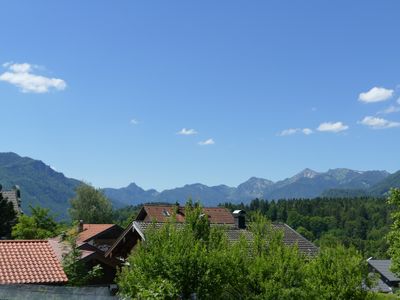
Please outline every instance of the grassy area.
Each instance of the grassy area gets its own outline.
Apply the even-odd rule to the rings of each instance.
[[[397,295],[393,294],[388,294],[378,293],[375,295],[377,295],[376,299],[379,300],[389,300],[400,299]]]

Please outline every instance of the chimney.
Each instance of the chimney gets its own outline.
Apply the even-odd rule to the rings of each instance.
[[[245,229],[246,227],[246,223],[245,218],[246,212],[243,210],[235,210],[233,213],[234,221],[235,219],[235,224],[238,229]]]
[[[84,224],[83,220],[80,220],[78,226],[78,233],[81,233],[83,230],[83,224]]]

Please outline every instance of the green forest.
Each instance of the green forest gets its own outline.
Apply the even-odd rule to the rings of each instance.
[[[258,211],[273,222],[281,222],[286,223],[308,239],[312,241],[319,246],[330,246],[340,243],[346,246],[353,246],[361,252],[364,257],[387,258],[388,243],[385,237],[389,231],[392,223],[390,215],[394,208],[388,204],[386,198],[375,198],[361,197],[359,198],[330,198],[298,199],[271,201],[256,199],[252,201],[247,205],[242,204],[236,205],[230,203],[220,204],[230,209],[242,209],[246,211],[250,219]]]

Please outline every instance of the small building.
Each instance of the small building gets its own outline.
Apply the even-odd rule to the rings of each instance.
[[[76,241],[77,247],[81,252],[81,260],[89,270],[95,266],[100,265],[103,271],[103,275],[99,278],[94,279],[90,284],[110,284],[114,282],[117,269],[121,262],[111,257],[105,257],[105,253],[122,233],[123,229],[119,226],[114,224],[86,224],[80,222],[77,229],[77,237]],[[65,255],[71,251],[71,245],[62,240],[60,236],[53,239],[49,239],[49,241],[53,246],[56,252],[57,257],[60,262],[62,261]]]
[[[46,240],[4,240],[0,242],[0,284],[39,284],[62,285],[67,283],[68,279],[64,272],[61,264],[57,257],[55,252],[50,242]]]
[[[162,227],[172,215],[176,216],[177,226],[181,226],[185,220],[185,208],[180,206],[144,205],[135,220],[129,224],[125,230],[105,254],[106,257],[114,257],[124,261],[132,250],[140,240],[145,240],[145,231],[152,226]],[[203,208],[203,212],[208,218],[210,222],[210,226],[223,226],[225,232],[229,241],[233,242],[238,240],[242,236],[250,240],[253,240],[253,235],[247,228],[245,218],[245,211],[238,210],[231,213],[228,209],[220,207],[213,208]],[[287,245],[293,246],[297,244],[299,251],[308,256],[315,256],[318,252],[318,248],[312,243],[306,239],[289,226],[281,223],[272,224],[272,230],[283,231],[283,242]]]
[[[21,206],[21,194],[19,186],[15,185],[11,190],[5,190],[3,192],[0,188],[0,192],[2,195],[2,197],[6,199],[13,204],[15,212],[16,212],[18,216],[20,214],[23,212]]]
[[[395,275],[390,269],[391,264],[391,260],[376,260],[371,258],[367,260],[370,272],[372,272],[379,275],[379,277],[377,285],[374,289],[381,292],[387,293],[391,293],[400,286],[400,278]]]

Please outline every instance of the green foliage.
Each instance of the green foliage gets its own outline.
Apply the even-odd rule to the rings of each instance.
[[[39,206],[49,208],[51,212],[56,214],[56,219],[61,220],[65,220],[68,218],[67,214],[68,200],[74,196],[74,190],[81,182],[77,180],[68,178],[61,173],[55,171],[41,161],[32,159],[27,157],[22,157],[14,153],[0,153],[0,181],[4,187],[11,187],[18,184],[21,188],[22,202],[22,209],[28,212],[30,206]]]
[[[134,219],[140,210],[140,208],[144,205],[134,206],[130,205],[132,206],[128,206],[121,208],[117,209],[113,211],[113,223],[121,226],[122,227],[127,227],[130,222]]]
[[[64,256],[63,261],[63,268],[68,278],[68,284],[74,286],[82,286],[88,284],[92,280],[96,278],[101,277],[103,273],[101,265],[97,265],[92,268],[88,270],[84,263],[80,260],[82,252],[77,247],[76,239],[76,235],[71,235],[66,240],[68,243],[71,250]]]
[[[317,258],[311,261],[307,266],[308,272],[307,285],[309,290],[312,291],[312,298],[317,299],[367,299],[373,297],[362,287],[361,282],[370,287],[373,283],[368,276],[368,268],[366,260],[353,248],[348,248],[338,245],[337,247],[321,249],[320,253]]]
[[[389,204],[394,206],[395,210],[392,212],[392,216],[393,222],[391,229],[387,237],[390,245],[388,253],[389,252],[392,262],[391,270],[398,275],[400,275],[400,189],[392,189],[388,201]]]
[[[229,247],[226,237],[222,234],[220,229],[209,229],[207,218],[202,213],[200,207],[187,205],[185,212],[187,219],[186,224],[181,228],[177,228],[174,222],[168,223],[159,230],[154,228],[146,232],[146,241],[138,246],[134,253],[136,253],[128,258],[129,266],[125,267],[119,275],[118,280],[123,296],[139,299],[175,299],[180,295],[187,299],[193,293],[201,294],[201,299],[222,299],[227,291],[231,291],[240,284],[241,274],[241,261],[248,256],[246,248],[236,248],[232,251],[226,251]],[[157,296],[150,296],[157,290]]]
[[[82,220],[86,223],[98,224],[105,223],[111,223],[113,219],[113,215],[111,202],[107,198],[100,189],[96,189],[88,184],[81,184],[76,190],[76,196],[70,200],[71,204],[71,207],[69,211],[72,220],[77,221]]]
[[[17,223],[13,226],[12,231],[12,237],[15,239],[43,239],[53,237],[59,234],[61,230],[61,228],[57,222],[55,222],[54,217],[49,213],[49,209],[45,208],[31,206],[31,216],[25,215],[20,215],[17,220]]]
[[[270,201],[255,199],[248,205],[241,205],[223,204],[230,209],[244,209],[251,218],[256,211],[260,212],[272,221],[277,221],[286,223],[303,235],[320,246],[334,246],[339,243],[343,244],[347,247],[353,246],[360,251],[364,257],[372,257],[387,258],[388,243],[384,236],[389,232],[391,221],[390,214],[392,207],[386,203],[385,199],[381,198],[356,198],[352,199],[338,198],[334,199],[320,198],[313,199],[301,199]]]
[[[14,225],[16,218],[16,213],[14,209],[13,204],[6,199],[4,199],[1,193],[0,193],[0,238],[4,237],[8,239],[11,235],[12,226]],[[0,192],[1,192],[1,185],[0,187]]]
[[[185,212],[188,217],[185,224],[176,224],[173,218],[161,228],[154,226],[146,232],[146,240],[139,244],[128,259],[128,263],[120,272],[117,279],[122,297],[136,299],[189,299],[194,292],[199,299],[350,299],[366,299],[372,295],[362,289],[362,283],[368,283],[366,264],[358,252],[352,249],[348,250],[342,246],[322,250],[320,255],[313,259],[303,256],[296,247],[288,247],[283,242],[283,233],[272,228],[268,220],[260,214],[253,214],[253,222],[249,225],[253,238],[250,242],[243,235],[238,242],[232,243],[227,240],[223,227],[209,226],[207,219],[202,216],[201,207],[188,202]]]

